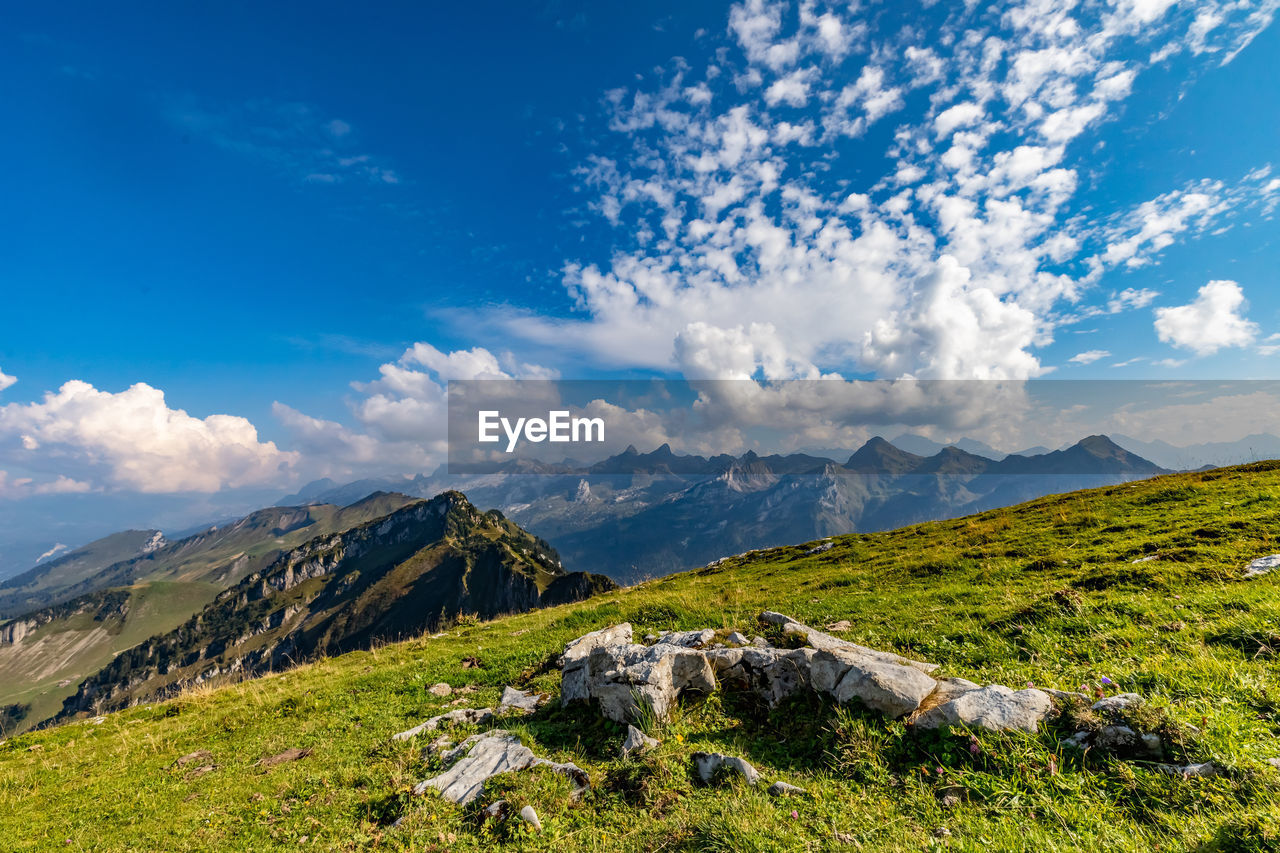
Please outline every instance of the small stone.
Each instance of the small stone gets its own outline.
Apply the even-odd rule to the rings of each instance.
[[[736,646],[745,646],[750,644],[750,642],[746,636],[739,632],[735,631],[727,636],[726,640],[728,644]]]
[[[833,834],[836,841],[841,844],[845,845],[849,845],[857,843],[857,839],[854,835],[837,831],[836,830]]]
[[[1270,758],[1266,760],[1266,763],[1275,768],[1280,770],[1280,757],[1276,757],[1274,758]]]
[[[767,788],[767,793],[775,797],[786,796],[802,796],[807,794],[807,791],[803,788],[780,781],[776,781]]]
[[[1095,743],[1098,748],[1114,752],[1119,752],[1136,749],[1140,741],[1138,733],[1128,726],[1112,725],[1101,728],[1096,737]]]
[[[1252,561],[1246,566],[1245,577],[1250,578],[1261,576],[1269,573],[1280,565],[1280,554],[1275,554],[1264,557],[1258,558]]]
[[[656,739],[648,736],[633,725],[628,724],[627,734],[621,746],[621,754],[624,758],[634,754],[643,752],[657,747],[660,742]]]
[[[418,726],[406,731],[393,735],[392,739],[398,741],[409,740],[427,731],[433,731],[442,726],[453,726],[467,724],[483,725],[493,719],[494,713],[492,708],[482,709],[459,709],[435,716]]]
[[[950,837],[952,833],[947,827],[939,826],[933,832],[933,837],[940,839]]]
[[[1167,775],[1179,777],[1186,779],[1211,777],[1218,775],[1218,769],[1212,761],[1199,764],[1192,764],[1181,766],[1162,764],[1156,766],[1156,770]]]
[[[825,626],[827,631],[843,632],[851,630],[851,624],[849,620],[839,620]]]
[[[521,690],[508,686],[504,690],[497,711],[499,715],[514,711],[518,711],[527,714],[533,713],[542,701],[547,698],[547,694],[534,693]]]
[[[442,698],[449,697],[452,693],[452,689],[450,685],[442,681],[431,686],[428,691],[431,695]]]
[[[520,818],[533,827],[536,831],[541,831],[542,825],[536,812],[531,805],[526,805],[521,809],[519,814]]]
[[[645,644],[651,644],[657,642],[659,638],[658,635],[651,633],[645,635],[644,640],[643,640]]]
[[[757,636],[752,639],[751,643],[754,647],[767,649],[772,647],[768,640],[761,636]]]
[[[959,806],[961,802],[961,798],[954,794],[947,794],[941,800],[942,807],[949,809],[955,808]]]
[[[1143,702],[1142,696],[1135,693],[1124,693],[1101,698],[1092,705],[1092,710],[1102,712],[1117,712]]]
[[[499,819],[503,817],[508,805],[506,800],[500,799],[483,808],[483,812],[487,818]]]
[[[759,773],[754,767],[742,758],[715,753],[695,752],[692,758],[699,779],[704,783],[711,783],[719,770],[723,768],[741,775],[749,785],[755,785],[759,780]]]

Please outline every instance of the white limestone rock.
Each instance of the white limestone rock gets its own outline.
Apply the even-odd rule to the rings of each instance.
[[[439,791],[442,797],[458,805],[466,805],[481,795],[487,780],[503,773],[524,771],[538,766],[546,766],[570,779],[574,786],[575,796],[591,787],[586,772],[572,763],[558,764],[537,756],[520,742],[518,737],[504,730],[495,730],[482,735],[472,736],[444,756],[445,764],[453,764],[445,772],[419,783],[414,789],[414,794],[421,795],[432,789]]]
[[[748,784],[756,785],[760,777],[758,771],[749,763],[742,758],[715,753],[695,752],[692,756],[695,770],[699,779],[704,783],[710,783],[715,779],[717,772],[723,769],[741,775]]]
[[[1043,691],[1032,688],[1015,691],[1003,685],[990,685],[976,689],[965,690],[917,715],[912,722],[921,729],[933,729],[958,725],[995,731],[1019,730],[1033,733],[1053,708],[1052,698]]]

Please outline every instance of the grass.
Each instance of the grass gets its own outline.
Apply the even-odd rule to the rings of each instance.
[[[1280,575],[1241,581],[1247,561],[1280,550],[1280,465],[1260,464],[1052,497],[963,519],[836,539],[832,550],[806,557],[804,545],[761,552],[563,607],[481,623],[216,689],[206,687],[169,702],[15,737],[0,746],[0,837],[4,850],[229,850],[312,849],[636,851],[988,850],[1267,851],[1280,849],[1280,771],[1264,763],[1280,754],[1280,683],[1276,639],[1280,631]],[[532,717],[503,721],[540,755],[586,768],[594,789],[575,802],[564,779],[541,771],[494,779],[484,800],[534,805],[544,831],[408,791],[438,769],[416,743],[391,742],[388,737],[449,706],[426,691],[436,681],[475,686],[469,706],[492,706],[506,683],[557,693],[556,655],[568,639],[627,619],[640,637],[653,630],[705,627],[759,634],[754,614],[768,607],[816,625],[847,618],[851,640],[940,663],[943,674],[1002,684],[1143,693],[1142,727],[1163,732],[1185,761],[1215,761],[1224,775],[1199,780],[1167,777],[1148,762],[1074,752],[1057,745],[1071,731],[1099,724],[1084,707],[1067,708],[1034,735],[978,732],[913,733],[902,724],[808,695],[771,711],[736,693],[718,693],[682,704],[667,722],[646,724],[663,745],[640,760],[616,758],[623,730],[588,708],[545,707]],[[696,749],[742,755],[772,780],[801,785],[811,796],[781,800],[732,780],[720,787],[695,784],[687,756]],[[307,758],[267,768],[257,762],[294,746],[314,750]],[[181,766],[175,760],[202,749],[211,755]]]

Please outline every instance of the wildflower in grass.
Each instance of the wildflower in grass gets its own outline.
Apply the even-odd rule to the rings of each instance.
[[[1114,684],[1112,680],[1105,676],[1103,676],[1100,680],[1103,685],[1110,686]]]
[[[1029,688],[1033,688],[1034,686],[1034,682],[1030,680],[1029,679],[1026,683],[1026,687]]]
[[[794,819],[798,819],[798,811],[792,809],[791,813],[791,817]]]
[[[935,768],[935,773],[940,776],[944,774],[944,768],[940,766],[939,766]]]
[[[975,756],[979,755],[981,752],[981,744],[975,739],[971,739],[968,749],[971,754]]]

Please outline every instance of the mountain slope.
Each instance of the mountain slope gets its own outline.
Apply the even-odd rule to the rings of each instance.
[[[29,570],[0,583],[0,620],[70,599],[85,582],[111,565],[154,551],[166,544],[163,536],[159,530],[127,530],[107,536],[40,564]]]
[[[605,577],[564,571],[554,550],[496,513],[481,513],[459,492],[447,492],[429,501],[410,504],[382,518],[339,533],[318,537],[288,552],[219,595],[216,600],[175,630],[130,648],[85,682],[65,704],[60,718],[123,707],[231,673],[250,675],[320,655],[331,655],[421,633],[461,617],[491,617],[579,599],[616,586]]]
[[[229,524],[211,528],[113,564],[59,588],[58,602],[0,623],[0,704],[24,707],[21,726],[29,727],[59,712],[64,699],[75,692],[75,685],[107,664],[118,653],[152,636],[172,630],[214,599],[219,592],[248,574],[269,564],[284,549],[295,547],[318,535],[349,529],[415,501],[407,496],[377,492],[350,506],[275,507],[261,510]]]
[[[1197,474],[1183,474],[1040,499],[1026,505],[888,532],[840,537],[819,554],[806,544],[746,555],[583,602],[449,629],[442,634],[333,658],[271,676],[108,715],[100,725],[68,725],[22,735],[0,745],[0,834],[12,850],[95,849],[285,850],[307,843],[328,849],[596,851],[963,850],[1273,851],[1280,804],[1280,773],[1265,760],[1280,756],[1280,677],[1273,651],[1280,618],[1280,572],[1246,581],[1243,566],[1273,551],[1280,464],[1273,463]],[[1076,720],[1054,717],[1035,734],[913,733],[901,722],[806,697],[771,711],[725,693],[686,701],[671,722],[648,731],[662,742],[651,753],[624,761],[616,756],[624,731],[588,707],[560,708],[558,671],[547,665],[574,636],[629,620],[637,634],[709,626],[760,633],[755,614],[768,607],[815,625],[847,619],[846,639],[941,664],[939,674],[1007,684],[1144,695],[1148,711],[1195,761],[1213,762],[1220,775],[1200,778],[1165,775],[1150,761],[1129,761],[1060,747]],[[407,790],[440,770],[418,742],[392,743],[389,736],[454,707],[493,707],[505,685],[553,693],[553,701],[530,718],[501,721],[541,757],[576,763],[590,775],[592,793],[574,801],[567,782],[550,773],[513,774],[490,782],[484,803],[532,804],[542,820],[542,833]],[[777,798],[739,782],[704,787],[691,780],[690,755],[695,749],[743,756],[765,777],[802,786],[810,796]],[[476,692],[437,698],[424,688],[439,681]],[[313,751],[306,758],[273,766],[263,761],[293,748]]]

